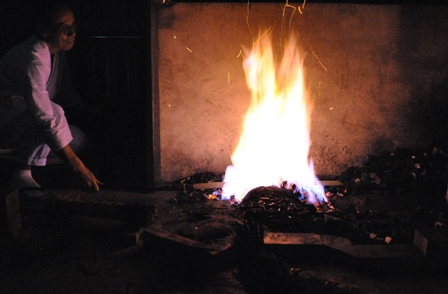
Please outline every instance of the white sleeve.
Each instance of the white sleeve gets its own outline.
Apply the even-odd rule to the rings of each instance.
[[[36,50],[33,52],[27,66],[26,73],[29,79],[29,85],[24,85],[28,91],[24,93],[25,100],[31,114],[43,132],[47,142],[52,149],[56,151],[61,149],[71,142],[72,136],[66,119],[63,111],[61,107],[51,101],[47,89],[47,82],[51,73],[51,57],[46,45],[42,42],[35,47]]]

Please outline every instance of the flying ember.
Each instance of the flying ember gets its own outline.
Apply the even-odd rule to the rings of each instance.
[[[309,157],[310,139],[310,119],[312,108],[311,100],[305,87],[303,68],[304,52],[298,47],[295,37],[291,36],[283,48],[282,57],[276,58],[270,36],[267,34],[255,42],[251,50],[245,50],[245,58],[243,63],[247,84],[252,94],[251,103],[244,120],[242,132],[239,142],[231,157],[232,163],[226,170],[222,195],[224,199],[234,196],[236,201],[241,201],[250,190],[262,186],[275,186],[293,189],[298,192],[310,203],[317,204],[327,203],[323,187],[315,175],[312,161]]]

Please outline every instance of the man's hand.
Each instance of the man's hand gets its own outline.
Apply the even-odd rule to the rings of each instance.
[[[74,167],[74,171],[83,179],[87,186],[95,191],[99,191],[100,190],[99,186],[103,184],[103,183],[98,180],[94,175],[84,164],[77,156],[76,158],[76,164]]]
[[[95,191],[99,191],[100,187],[103,183],[98,180],[94,175],[75,154],[69,145],[56,152],[59,157],[70,166],[75,173],[81,177],[81,178],[87,186]]]

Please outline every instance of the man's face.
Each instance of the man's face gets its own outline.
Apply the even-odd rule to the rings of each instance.
[[[57,29],[56,33],[53,38],[49,41],[49,45],[56,51],[62,50],[66,51],[71,50],[75,42],[76,31],[75,18],[73,13],[69,10],[65,10],[61,12],[56,25]]]

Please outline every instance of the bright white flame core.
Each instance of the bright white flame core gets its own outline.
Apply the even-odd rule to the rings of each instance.
[[[279,64],[276,61],[269,36],[263,37],[253,45],[252,50],[246,50],[243,66],[248,86],[252,93],[252,100],[243,125],[243,130],[238,145],[231,158],[233,165],[227,168],[224,183],[222,199],[227,199],[234,195],[237,202],[241,201],[248,192],[254,188],[262,186],[281,186],[282,181],[287,181],[289,186],[295,184],[302,193],[306,192],[307,201],[313,204],[327,202],[323,187],[315,175],[312,160],[309,160],[310,134],[310,118],[312,107],[304,82],[303,66],[304,54],[298,49],[295,38],[291,37],[284,47],[283,55]]]

